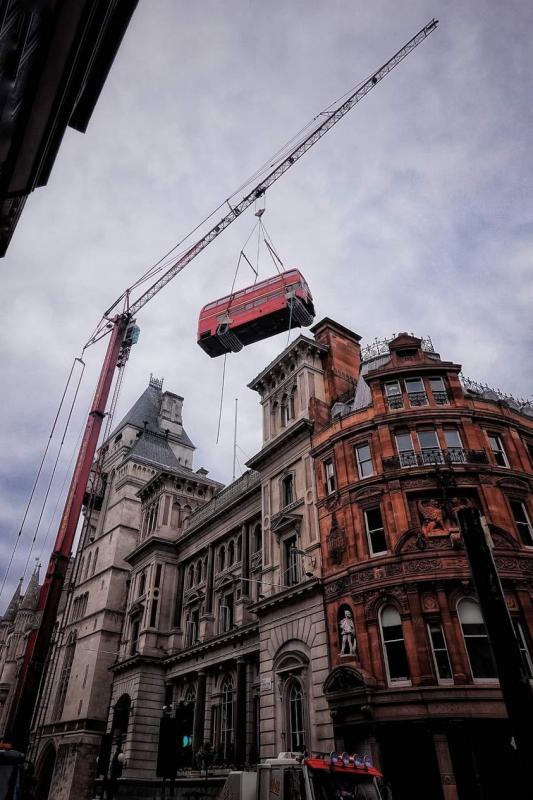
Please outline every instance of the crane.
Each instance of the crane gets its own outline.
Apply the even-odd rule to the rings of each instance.
[[[153,284],[132,301],[132,293],[140,282],[127,289],[104,313],[101,320],[86,346],[90,345],[109,334],[110,337],[81,443],[49,565],[40,593],[37,610],[41,616],[40,627],[31,631],[27,642],[24,659],[17,679],[6,730],[6,739],[19,750],[25,751],[28,745],[31,720],[56,617],[66,572],[83,503],[84,494],[90,475],[115,370],[127,360],[129,351],[137,336],[135,315],[248,208],[264,195],[267,190],[424,40],[437,28],[438,20],[432,19],[382,66],[334,109],[326,113],[313,130],[299,141],[288,153],[284,153],[271,165],[272,169],[233,206],[227,201],[229,210],[201,238],[173,262]]]

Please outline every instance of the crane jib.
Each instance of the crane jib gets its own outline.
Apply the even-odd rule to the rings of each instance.
[[[438,20],[433,19],[381,67],[358,89],[323,121],[304,141],[299,144],[258,184],[212,228],[184,255],[168,269],[164,275],[160,278],[130,306],[130,314],[135,315],[171,280],[221,233],[244,211],[248,208],[323,136],[359,102],[437,27]]]

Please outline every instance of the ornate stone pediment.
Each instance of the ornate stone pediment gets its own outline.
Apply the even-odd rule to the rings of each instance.
[[[326,679],[324,685],[324,693],[349,692],[366,689],[368,685],[362,673],[358,670],[352,667],[341,666],[333,670]]]
[[[271,531],[278,535],[289,529],[298,531],[301,525],[302,520],[302,516],[296,514],[281,512],[272,518],[271,523]]]
[[[186,594],[184,598],[184,604],[187,605],[195,603],[200,601],[204,599],[204,594],[199,591],[193,591]]]

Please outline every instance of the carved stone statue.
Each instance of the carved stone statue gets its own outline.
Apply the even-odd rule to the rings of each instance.
[[[419,513],[422,521],[422,530],[425,535],[437,534],[446,532],[446,528],[443,516],[443,512],[439,500],[419,500],[417,504]]]
[[[350,655],[356,655],[356,646],[355,629],[351,611],[345,609],[344,616],[340,621],[339,625],[341,633],[341,647],[340,651],[341,655],[345,654]]]

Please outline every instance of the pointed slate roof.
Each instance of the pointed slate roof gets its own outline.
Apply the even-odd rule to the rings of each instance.
[[[167,439],[163,434],[155,433],[147,429],[141,433],[129,452],[128,457],[155,465],[159,467],[176,468],[180,467],[179,463],[170,446]]]
[[[34,610],[36,609],[40,591],[39,578],[40,564],[36,566],[36,567],[31,577],[28,585],[20,608],[26,610]]]
[[[3,617],[3,622],[15,620],[14,619],[19,607],[21,596],[22,578],[20,578],[18,585],[7,608],[5,613]]]
[[[146,430],[158,434],[162,433],[159,423],[159,415],[161,404],[162,393],[161,388],[153,383],[150,383],[143,393],[126,414],[111,434],[109,438],[113,438],[121,429],[127,425],[143,430],[146,422]],[[172,435],[173,440],[178,441],[186,446],[195,447],[183,428],[180,436]]]

